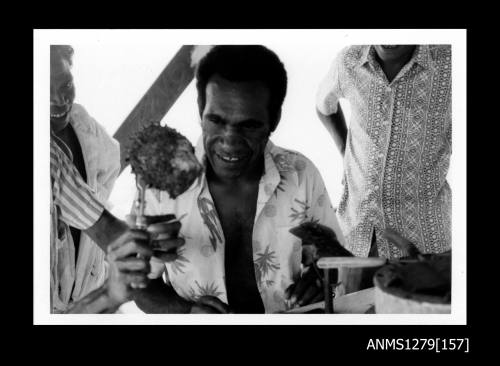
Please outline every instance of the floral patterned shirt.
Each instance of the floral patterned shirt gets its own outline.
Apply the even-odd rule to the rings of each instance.
[[[317,109],[327,116],[336,112],[339,98],[348,99],[352,111],[348,131],[344,162],[343,192],[337,213],[349,249],[358,256],[368,256],[373,231],[375,231],[378,254],[385,257],[400,257],[403,253],[381,236],[384,228],[392,228],[411,241],[424,253],[438,253],[451,249],[451,191],[446,179],[451,151],[451,46],[417,45],[411,59],[390,83],[376,60],[374,46],[353,46],[345,48],[334,61],[328,74],[320,86],[317,97]]]
[[[337,234],[340,242],[344,243],[336,217],[323,181],[316,167],[301,154],[278,147],[269,141],[265,150],[265,172],[260,181],[253,232],[253,256],[256,280],[266,313],[288,310],[288,306],[284,297],[286,288],[300,277],[301,269],[301,241],[289,232],[291,228],[305,221],[315,221],[331,227]],[[212,295],[227,303],[224,263],[224,237],[219,219],[204,174],[187,191],[174,200],[169,197],[168,193],[155,190],[146,190],[146,215],[157,215],[173,213],[180,219],[182,225],[180,234],[186,241],[177,260],[166,264],[152,261],[154,277],[159,277],[166,267],[166,279],[181,297],[194,301],[202,295]],[[199,160],[206,164],[201,139],[196,148],[196,154]]]

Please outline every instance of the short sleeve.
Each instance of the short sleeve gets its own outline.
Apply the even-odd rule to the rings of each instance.
[[[341,96],[341,87],[340,82],[342,53],[337,56],[330,67],[327,74],[321,82],[316,95],[316,107],[323,115],[330,115],[336,113],[339,99]]]
[[[308,177],[313,181],[308,184],[311,190],[309,193],[311,205],[309,212],[312,220],[329,227],[336,233],[338,239],[342,246],[345,246],[345,239],[337,219],[336,213],[331,202],[330,198],[323,180],[317,168],[311,163],[308,167]]]

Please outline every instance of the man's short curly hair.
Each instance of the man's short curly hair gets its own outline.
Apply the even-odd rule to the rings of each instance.
[[[287,75],[283,64],[275,53],[264,46],[258,45],[219,45],[212,48],[200,61],[196,69],[196,84],[198,95],[198,104],[200,115],[201,116],[205,107],[206,101],[206,87],[211,77],[217,74],[221,77],[229,81],[236,82],[244,82],[259,81],[264,83],[268,87],[270,92],[269,113],[270,117],[271,131],[275,129],[279,121],[280,111],[286,94],[287,86]]]
[[[70,66],[72,66],[72,58],[74,53],[74,49],[69,45],[51,45],[50,48],[51,63],[58,61],[62,59],[67,60]]]

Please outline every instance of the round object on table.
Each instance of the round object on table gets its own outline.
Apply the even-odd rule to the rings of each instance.
[[[375,313],[392,313],[399,314],[416,313],[420,314],[431,313],[451,313],[451,254],[440,254],[428,256],[425,260],[409,262],[402,261],[389,264],[376,271],[374,278],[375,292]]]

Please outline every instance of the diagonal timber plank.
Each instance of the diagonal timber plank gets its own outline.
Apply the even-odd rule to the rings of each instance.
[[[153,120],[160,121],[165,115],[185,89],[194,78],[194,69],[191,65],[191,54],[194,46],[190,45],[183,45],[144,95],[113,136],[120,143],[121,161],[121,172],[128,165],[125,161],[126,157],[126,153],[130,143],[130,137],[142,126]]]

